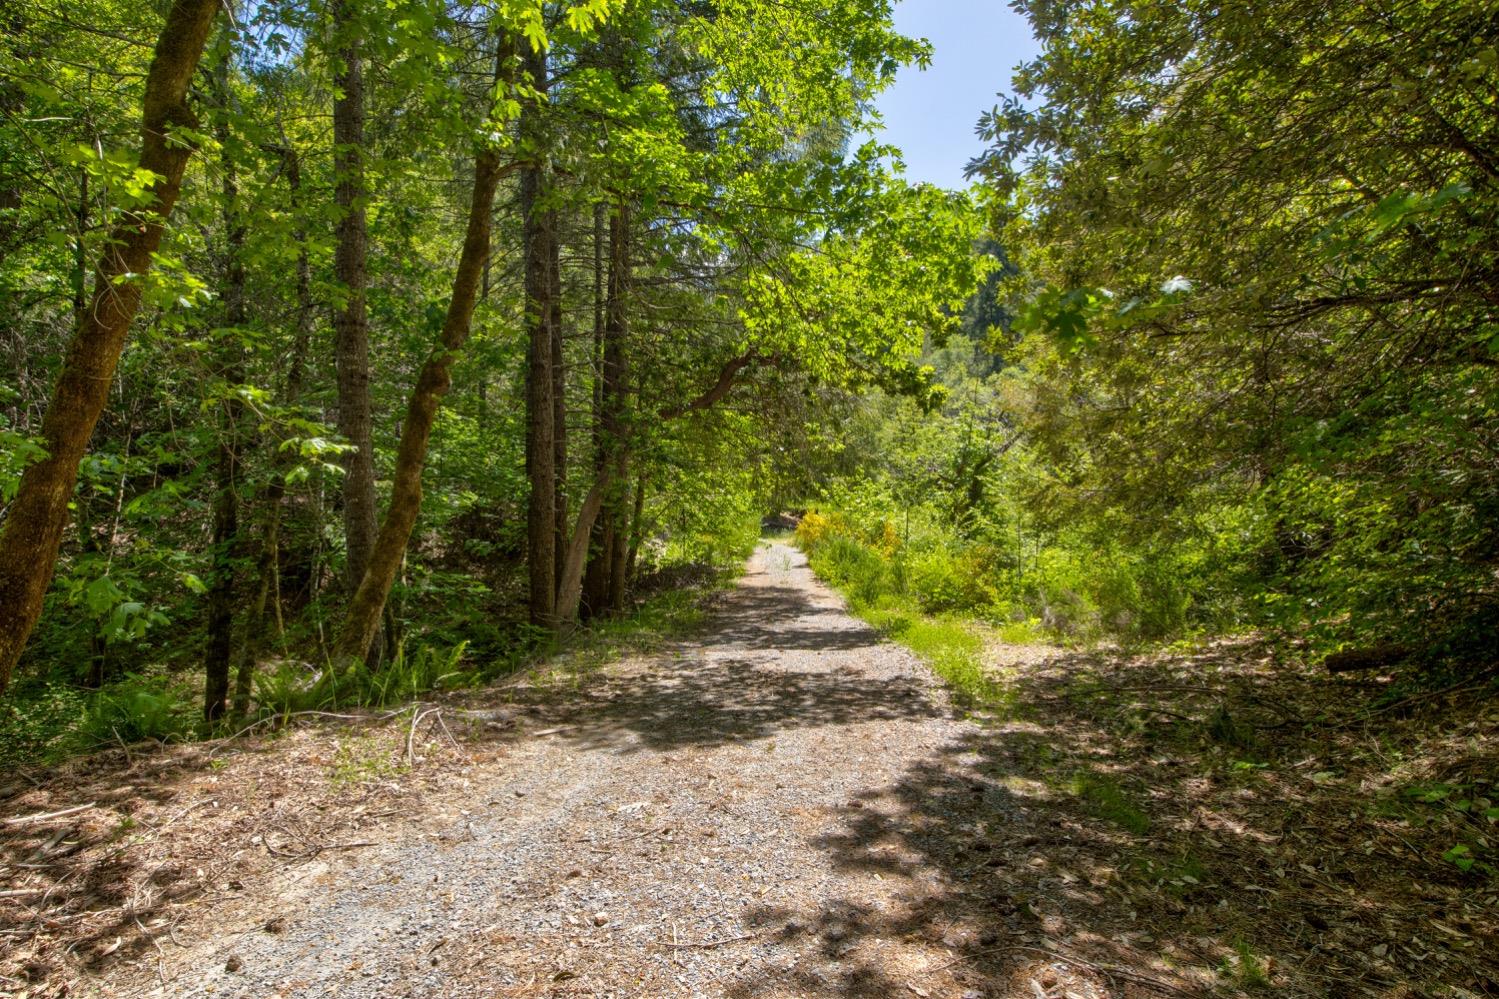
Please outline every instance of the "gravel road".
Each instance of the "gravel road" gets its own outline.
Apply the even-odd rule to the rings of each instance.
[[[956,715],[926,668],[849,615],[840,600],[813,577],[801,552],[781,543],[762,543],[743,578],[701,636],[655,657],[621,663],[590,683],[584,703],[555,731],[539,729],[510,745],[451,796],[423,803],[436,817],[429,832],[338,854],[293,869],[273,899],[277,919],[248,930],[209,908],[183,932],[200,942],[154,995],[264,997],[695,996],[754,997],[945,996],[954,999],[1033,994],[1031,981],[984,962],[1007,918],[1003,904],[983,894],[984,857],[964,856],[963,839],[984,838],[1014,804],[975,770],[975,726]]]

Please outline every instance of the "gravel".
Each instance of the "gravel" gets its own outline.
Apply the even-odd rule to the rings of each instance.
[[[232,924],[232,915],[207,908],[183,926],[185,937],[204,941],[173,960],[168,982],[138,994],[224,997],[757,996],[1009,995],[951,965],[968,910],[954,904],[953,866],[918,848],[926,815],[910,806],[920,780],[969,773],[974,726],[956,716],[925,667],[848,615],[840,600],[814,579],[800,551],[766,542],[703,635],[654,657],[622,662],[591,682],[582,706],[546,735],[515,741],[451,792],[432,794],[420,805],[433,819],[399,841],[327,855],[291,870],[265,902],[280,919],[280,932]]]

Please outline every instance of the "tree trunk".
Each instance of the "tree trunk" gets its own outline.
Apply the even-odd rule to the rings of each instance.
[[[553,411],[552,422],[554,492],[554,546],[555,574],[560,590],[570,538],[569,529],[569,504],[567,491],[568,449],[565,362],[563,348],[562,282],[560,261],[561,239],[558,213],[552,209],[547,223],[552,235],[548,245],[548,288],[550,293],[551,395]]]
[[[644,506],[648,484],[647,472],[643,468],[634,491],[634,506],[628,540],[628,550],[625,567],[625,576],[622,585],[627,589],[633,585],[636,576],[639,550],[643,540],[644,521]]]
[[[607,305],[606,290],[607,260],[605,247],[607,207],[601,200],[594,205],[593,228],[593,271],[594,319],[590,361],[592,420],[593,469],[595,476],[608,465],[608,449],[603,431],[604,387],[604,351]],[[605,518],[595,524],[591,533],[590,555],[586,569],[580,610],[585,619],[599,613],[607,600],[608,578],[604,568],[607,550],[613,541],[605,526],[609,521]]]
[[[150,209],[127,212],[112,232],[97,268],[92,304],[71,343],[41,427],[47,457],[26,469],[0,536],[0,693],[7,687],[15,665],[37,621],[53,573],[81,458],[107,399],[120,353],[140,303],[142,285],[180,192],[182,175],[193,147],[170,133],[179,128],[195,129],[198,123],[186,103],[186,94],[219,7],[217,0],[175,0],[159,37],[147,77],[143,108],[140,166],[156,175]]]
[[[232,436],[240,417],[240,407],[235,400],[224,400],[223,422],[216,466],[217,490],[212,509],[212,573],[209,592],[206,632],[204,716],[210,722],[224,714],[229,692],[230,668],[233,657],[233,615],[235,604],[235,551],[238,534],[238,447]],[[225,371],[225,379],[232,377]]]
[[[580,616],[585,620],[602,615],[608,606],[609,583],[609,570],[612,563],[612,551],[616,540],[606,498],[604,515],[595,521],[591,534],[580,605]],[[597,467],[594,474],[599,474]]]
[[[345,582],[350,594],[361,583],[374,541],[377,525],[370,391],[369,333],[366,306],[367,262],[367,230],[364,173],[365,111],[361,30],[352,0],[335,0],[332,8],[333,30],[340,47],[337,57],[341,64],[333,84],[340,94],[333,107],[335,202],[339,208],[333,274],[347,297],[334,315],[339,433],[355,448],[344,456],[343,510],[346,544]]]
[[[226,332],[220,334],[218,376],[225,393],[221,401],[221,422],[216,465],[216,492],[212,508],[211,575],[206,622],[205,683],[204,716],[209,722],[218,719],[227,707],[233,646],[237,551],[239,535],[240,443],[244,407],[235,390],[244,382],[244,352],[237,331],[246,320],[244,250],[246,231],[240,207],[236,168],[231,155],[228,122],[230,55],[226,50],[215,87],[219,103],[216,133],[221,150],[224,241],[222,291]]]
[[[421,478],[431,432],[443,398],[451,385],[451,368],[469,335],[484,264],[488,254],[494,194],[501,172],[497,153],[487,148],[477,156],[467,231],[460,260],[454,276],[452,294],[438,343],[421,369],[409,403],[399,445],[390,506],[382,523],[366,572],[352,600],[333,652],[335,664],[362,661],[379,630],[381,615],[404,556],[421,505],[422,491]]]
[[[591,358],[593,437],[596,469],[601,465],[603,452],[601,421],[603,417],[603,371],[605,332],[607,317],[607,237],[608,205],[600,200],[594,206],[593,229],[593,280],[594,316]]]
[[[232,702],[235,712],[246,714],[253,691],[253,674],[263,648],[266,635],[267,613],[278,587],[280,532],[286,486],[286,467],[296,459],[289,453],[277,453],[277,468],[267,488],[265,500],[266,510],[256,571],[258,585],[247,622],[246,634],[237,668]],[[300,400],[311,337],[314,314],[306,224],[301,197],[300,155],[289,143],[280,150],[289,190],[290,207],[296,221],[293,236],[297,244],[296,285],[297,316],[291,354],[288,360],[283,396],[285,404],[294,405]]]
[[[559,578],[557,616],[559,624],[576,620],[581,596],[583,575],[592,527],[601,509],[604,497],[612,484],[612,476],[608,469],[595,481],[579,510],[563,562],[563,570]]]
[[[547,67],[545,53],[527,48],[521,63],[534,88],[542,94],[523,104],[520,125],[523,146],[535,159],[523,167],[520,180],[520,202],[524,239],[525,320],[528,331],[526,394],[527,435],[526,448],[529,487],[527,553],[531,623],[550,630],[556,627],[557,570],[556,481],[552,355],[552,261],[555,238],[555,215],[542,206],[546,171],[539,146],[543,140],[538,101],[544,100]]]
[[[587,609],[593,615],[623,604],[623,581],[614,579],[616,566],[623,567],[624,504],[628,490],[624,488],[628,472],[627,381],[628,298],[630,282],[630,211],[623,203],[611,214],[607,297],[604,329],[599,444],[596,474],[608,469],[615,485],[605,496],[601,531],[588,568]],[[619,603],[615,602],[615,593],[619,590]]]
[[[619,494],[615,520],[612,529],[610,553],[609,586],[607,597],[609,610],[616,615],[625,611],[628,582],[627,577],[630,552],[628,541],[628,523],[625,517],[625,510],[630,491],[626,488]],[[623,477],[629,470],[623,464],[620,469],[620,483],[624,483]]]

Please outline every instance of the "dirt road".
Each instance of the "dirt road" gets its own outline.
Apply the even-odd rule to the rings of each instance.
[[[1017,807],[1014,797],[977,775],[977,726],[956,716],[928,672],[903,649],[879,639],[812,576],[800,551],[767,542],[703,636],[652,659],[622,663],[592,682],[572,716],[514,742],[459,794],[425,804],[443,819],[427,834],[353,850],[295,868],[274,896],[270,925],[234,926],[232,914],[207,910],[184,934],[204,941],[172,960],[169,982],[154,994],[262,997],[695,996],[751,997],[870,996],[1034,996],[1036,987],[1093,996],[1092,983],[1035,953],[994,946],[1001,938],[1021,945],[1033,911],[985,887],[995,861],[972,843],[1000,838]]]

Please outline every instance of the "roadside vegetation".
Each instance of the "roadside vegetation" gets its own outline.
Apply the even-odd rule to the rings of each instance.
[[[734,535],[713,540],[715,561],[668,561],[661,569],[648,572],[628,613],[597,621],[559,636],[535,636],[505,659],[476,660],[465,642],[450,646],[422,643],[409,653],[403,642],[377,671],[362,665],[342,672],[295,661],[282,661],[256,675],[255,710],[236,719],[237,729],[203,722],[194,681],[165,669],[146,675],[129,674],[93,692],[58,682],[27,688],[0,709],[0,766],[44,766],[109,748],[189,743],[282,728],[300,720],[321,718],[332,712],[366,712],[372,717],[431,697],[495,687],[529,671],[582,683],[589,672],[626,654],[646,652],[701,625],[715,596],[737,577],[756,535],[747,528]]]
[[[815,572],[838,588],[855,614],[923,660],[948,687],[956,706],[982,725],[982,736],[965,747],[1036,832],[1008,831],[1033,849],[1030,866],[1006,861],[990,871],[1003,902],[1037,920],[1055,945],[1083,950],[1101,935],[1159,956],[1162,969],[1207,979],[1226,991],[1274,989],[1285,994],[1338,994],[1334,982],[1405,982],[1433,995],[1480,995],[1494,983],[1490,950],[1499,895],[1499,771],[1493,734],[1499,727],[1493,679],[1331,675],[1317,662],[1259,634],[1155,642],[1043,627],[1039,614],[1009,621],[986,598],[971,604],[932,598],[946,589],[922,554],[918,527],[906,552],[892,521],[858,532],[845,514],[807,512],[796,535]],[[980,838],[973,850],[999,849]]]
[[[993,740],[971,748],[995,776],[1102,837],[1062,879],[1213,940],[1206,954],[1233,988],[1277,986],[1313,958],[1329,977],[1467,996],[1499,993],[1491,956],[1499,947],[1499,223],[1499,33],[1491,0],[1206,4],[1105,0],[1017,0],[1041,47],[1003,91],[952,95],[985,111],[967,191],[911,182],[878,133],[880,92],[933,58],[931,45],[897,31],[891,0],[162,1],[59,0],[11,4],[0,24],[0,766],[17,774],[0,799],[77,782],[105,801],[109,782],[214,766],[224,740],[269,738],[303,717],[410,728],[407,739],[304,750],[340,789],[394,781],[417,763],[416,731],[442,741],[433,705],[536,680],[581,697],[598,665],[700,620],[703,600],[745,559],[762,516],[804,505],[795,539],[858,615],[929,663]],[[101,889],[65,828],[19,815],[0,912],[27,920],[14,938],[42,941],[55,918],[137,911]],[[97,862],[137,834],[127,820],[86,832]],[[81,886],[74,911],[44,910],[54,874]],[[1042,904],[1008,866],[1017,911]]]
[[[876,95],[931,48],[895,31],[889,3],[790,4],[639,2],[232,4],[187,0],[157,6],[68,0],[17,7],[0,42],[0,296],[8,319],[0,364],[0,762],[41,761],[116,743],[222,736],[273,715],[396,705],[430,691],[488,682],[543,657],[579,626],[627,616],[663,583],[742,559],[759,516],[803,469],[790,459],[810,430],[818,392],[851,393],[874,383],[919,393],[921,339],[947,329],[990,261],[970,252],[984,219],[972,196],[909,183],[893,165],[894,150],[866,140]]]

